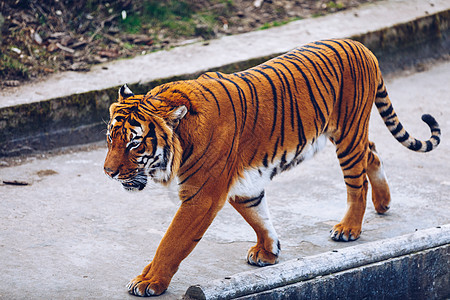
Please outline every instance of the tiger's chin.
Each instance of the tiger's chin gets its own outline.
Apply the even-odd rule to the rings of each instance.
[[[122,183],[123,188],[127,191],[131,192],[140,191],[144,189],[146,185],[146,183],[136,182],[130,182],[126,183]]]
[[[125,190],[131,192],[139,191],[143,190],[146,186],[147,182],[147,177],[141,176],[139,176],[139,178],[124,182],[122,182],[122,185]]]

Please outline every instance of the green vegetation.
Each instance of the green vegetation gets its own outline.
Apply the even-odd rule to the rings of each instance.
[[[343,3],[338,1],[339,2],[334,1],[330,1],[324,5],[324,9],[326,10],[322,11],[316,12],[312,14],[312,17],[315,18],[326,15],[328,13],[330,13],[345,9],[345,7]]]
[[[294,17],[296,18],[291,18],[287,20],[279,21],[275,21],[267,23],[266,23],[260,27],[259,26],[259,30],[263,30],[284,25],[293,21],[301,20],[303,18],[299,17]]]
[[[136,33],[140,32],[153,33],[164,31],[169,35],[176,37],[185,36],[191,36],[196,34],[196,28],[200,26],[212,29],[218,21],[218,17],[224,13],[224,11],[215,11],[213,10],[203,11],[201,5],[195,5],[195,2],[184,0],[179,1],[173,0],[162,1],[150,0],[134,5],[133,10],[126,10],[126,18],[121,17],[120,26],[121,29],[129,33]],[[225,7],[225,11],[231,9],[232,1],[218,0],[212,0],[218,4],[222,4],[221,7]]]
[[[335,9],[340,10],[344,8],[344,6],[341,2],[329,1],[327,4],[328,11],[329,10]]]
[[[12,56],[7,53],[2,53],[0,56],[0,77],[13,76],[18,76],[24,78],[28,78],[28,70],[26,66]]]

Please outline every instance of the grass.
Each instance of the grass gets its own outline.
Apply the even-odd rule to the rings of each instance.
[[[329,13],[341,10],[345,8],[345,6],[340,2],[332,1],[328,1],[330,2],[326,3],[326,11],[320,12],[319,12],[312,14],[312,17],[315,18],[323,16]]]
[[[6,53],[2,53],[0,56],[0,77],[15,77],[28,78],[29,76],[28,72],[28,68],[24,65],[18,60],[11,56],[7,54],[5,50]]]
[[[176,1],[170,0],[168,1],[147,1],[143,2],[139,9],[135,11],[129,11],[126,19],[122,19],[120,25],[122,29],[129,33],[137,33],[145,29],[150,30],[155,32],[162,28],[164,28],[177,36],[188,35],[193,34],[194,30],[193,28],[192,17],[194,13],[190,4],[185,1]]]
[[[192,11],[187,3],[182,1],[145,1],[137,11],[133,11],[127,12],[127,17],[121,20],[120,24],[123,30],[129,33],[136,33],[142,30],[142,24],[146,24],[145,27],[158,27],[163,26],[172,30],[183,23],[188,22],[192,14]]]
[[[334,1],[329,1],[327,4],[327,9],[335,9],[339,10],[344,8],[344,5],[343,4],[339,2],[337,3]]]
[[[263,30],[267,29],[284,25],[293,21],[301,20],[303,18],[299,17],[294,17],[296,18],[291,18],[287,20],[279,21],[275,21],[267,23],[266,23],[260,27],[259,26],[259,30]]]
[[[195,6],[192,1],[184,0],[169,0],[165,1],[147,0],[135,6],[133,10],[127,11],[127,18],[121,19],[120,24],[121,29],[129,33],[154,33],[164,31],[169,35],[175,37],[188,36],[192,36],[196,34],[196,28],[200,25],[208,27],[212,31],[215,25],[218,23],[219,13],[212,11],[204,11],[200,8]],[[225,4],[225,7],[231,7],[233,1],[227,0],[213,0],[212,2]]]

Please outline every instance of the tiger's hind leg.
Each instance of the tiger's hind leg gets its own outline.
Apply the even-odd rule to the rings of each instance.
[[[372,200],[376,211],[381,214],[386,212],[389,208],[390,200],[390,192],[386,176],[384,170],[383,165],[379,156],[376,151],[375,145],[373,142],[369,142],[368,164],[367,168],[367,172],[372,189]]]
[[[280,250],[280,244],[276,233],[271,221],[267,205],[264,190],[257,197],[250,197],[234,196],[229,199],[230,204],[238,211],[254,230],[257,236],[257,244],[249,249],[247,255],[247,262],[252,265],[261,266],[271,265],[277,263]]]
[[[350,143],[345,143],[345,140],[336,145],[336,151],[343,174],[345,183],[347,188],[347,211],[341,222],[334,226],[331,232],[331,239],[338,241],[350,241],[358,239],[360,235],[364,213],[365,213],[368,184],[366,173],[368,150],[368,139],[363,139],[356,141],[353,137]]]

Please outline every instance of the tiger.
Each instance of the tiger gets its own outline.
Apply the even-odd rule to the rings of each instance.
[[[247,252],[247,262],[252,265],[265,266],[277,263],[282,249],[268,210],[264,186],[278,174],[299,164],[321,150],[329,139],[335,146],[347,192],[347,210],[341,221],[331,229],[330,239],[338,241],[353,241],[360,237],[369,181],[372,189],[372,200],[376,212],[383,215],[389,208],[391,197],[382,162],[373,142],[369,141],[368,128],[371,109],[374,103],[388,129],[397,141],[410,150],[418,152],[430,152],[440,144],[440,128],[434,117],[426,113],[421,118],[430,128],[431,136],[426,142],[413,138],[403,127],[393,108],[376,58],[372,52],[361,43],[347,39],[332,39],[309,43],[252,68],[232,74],[208,72],[195,79],[171,82],[157,86],[144,95],[135,95],[126,84],[119,89],[118,100],[109,107],[110,120],[107,127],[107,152],[103,171],[111,178],[119,181],[127,191],[142,191],[149,180],[166,185],[175,179],[178,183],[180,206],[158,247],[153,259],[143,270],[142,274],[131,280],[127,287],[129,294],[141,296],[159,295],[167,289],[182,260],[193,250],[217,214],[227,201],[236,209],[255,231],[257,242]]]

